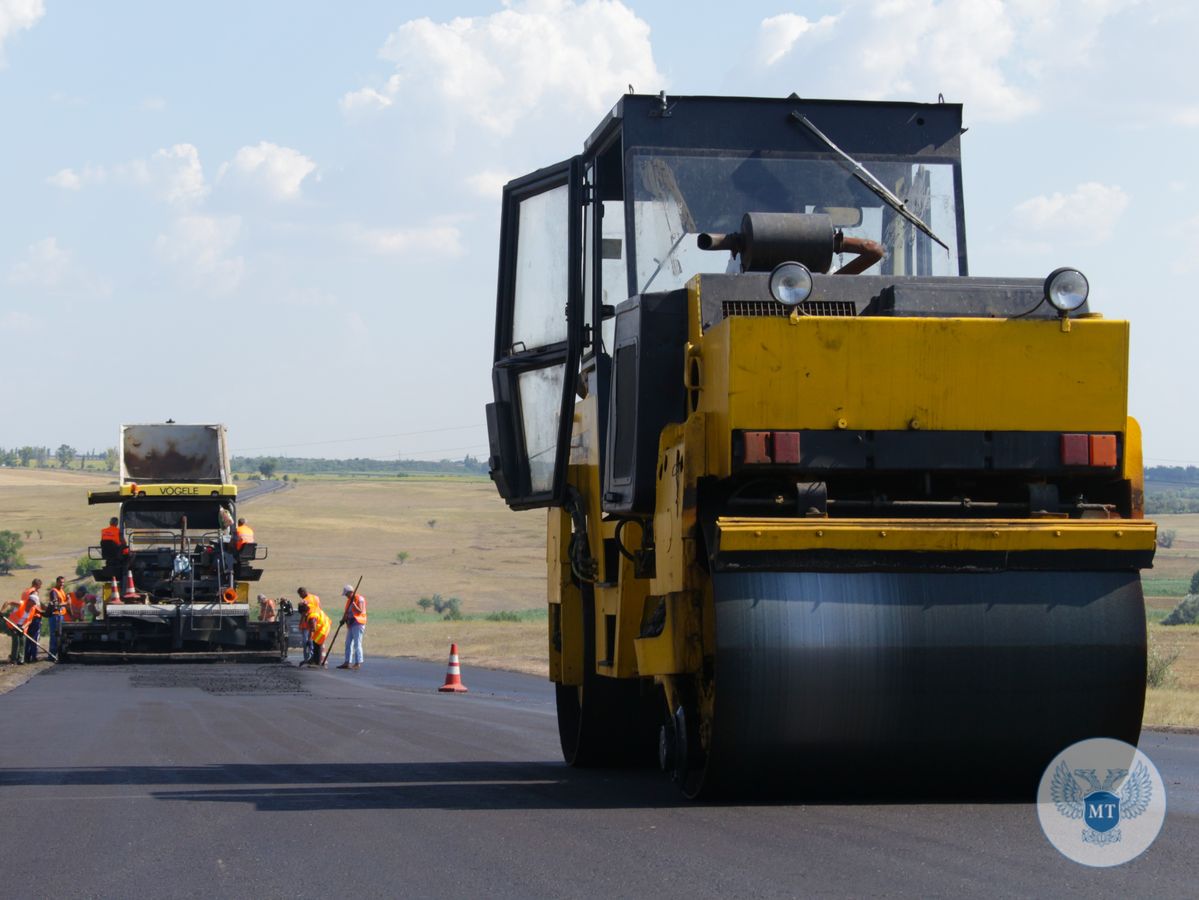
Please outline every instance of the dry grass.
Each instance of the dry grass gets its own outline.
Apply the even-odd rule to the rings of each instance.
[[[447,663],[450,644],[457,642],[465,674],[472,667],[504,669],[548,677],[546,624],[544,620],[531,622],[503,622],[469,621],[425,623],[406,625],[391,623],[369,624],[364,639],[364,650],[368,656],[373,653],[388,656],[403,656]]]

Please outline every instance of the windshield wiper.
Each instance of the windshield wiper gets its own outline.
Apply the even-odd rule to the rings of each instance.
[[[790,117],[804,126],[851,167],[851,173],[867,187],[888,204],[900,215],[923,232],[931,239],[948,251],[948,245],[936,235],[926,223],[906,207],[905,202],[901,200],[861,164],[840,148],[808,119],[797,111],[792,111]]]

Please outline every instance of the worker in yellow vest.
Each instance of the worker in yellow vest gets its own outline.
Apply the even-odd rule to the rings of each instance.
[[[309,609],[321,609],[320,597],[310,593],[302,585],[297,590],[301,605],[306,604]],[[302,611],[299,626],[301,633],[304,637],[304,659],[308,660],[312,654],[311,636],[306,627],[306,620]]]
[[[325,665],[323,661],[324,651],[324,643],[329,633],[332,624],[330,618],[318,607],[311,607],[306,603],[302,602],[298,608],[302,618],[301,622],[302,628],[306,623],[306,629],[312,645],[312,654],[306,661],[309,665],[320,666]]]

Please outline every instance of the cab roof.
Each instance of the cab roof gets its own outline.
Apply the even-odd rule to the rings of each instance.
[[[668,149],[715,149],[772,152],[828,152],[828,148],[796,120],[793,114],[802,114],[849,154],[895,156],[960,161],[961,104],[802,99],[794,95],[780,99],[737,97],[687,96],[624,94],[587,140],[584,150],[598,152],[619,134],[625,151],[640,147]]]

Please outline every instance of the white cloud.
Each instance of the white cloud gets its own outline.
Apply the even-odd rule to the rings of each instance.
[[[514,177],[511,173],[495,170],[485,170],[466,177],[466,181],[471,190],[480,196],[489,199],[496,200],[500,199],[502,188]]]
[[[1094,49],[1103,23],[1137,0],[909,0],[844,0],[839,13],[814,22],[796,14],[783,14],[762,20],[755,54],[764,67],[793,78],[793,86],[803,96],[843,96],[870,99],[934,100],[940,93],[953,102],[963,101],[975,120],[1011,121],[1038,109],[1055,76],[1094,64]]]
[[[88,164],[78,171],[71,168],[65,168],[46,178],[47,183],[64,190],[78,191],[86,185],[101,183],[107,179],[108,173],[104,167]]]
[[[11,284],[42,288],[53,288],[58,286],[62,281],[70,261],[70,255],[59,246],[56,238],[52,236],[36,242],[27,248],[26,257],[11,268],[8,279]]]
[[[1013,211],[1017,224],[1029,234],[1055,237],[1063,241],[1078,244],[1094,244],[1110,239],[1119,220],[1129,203],[1129,195],[1118,186],[1110,186],[1095,182],[1087,182],[1078,185],[1068,194],[1057,192],[1030,198],[1017,205]]]
[[[340,104],[343,110],[348,113],[379,110],[392,105],[394,101],[390,96],[370,87],[364,87],[356,91],[348,92],[342,97]]]
[[[0,318],[0,330],[7,335],[18,334],[29,334],[41,329],[41,320],[21,311],[11,310],[5,312]]]
[[[131,183],[148,188],[159,199],[178,206],[188,206],[201,202],[209,193],[198,151],[194,145],[182,143],[158,150],[147,159],[137,159],[108,168],[87,164],[82,169],[64,168],[45,179],[52,185],[65,190],[79,190],[87,186],[103,183],[109,180]]]
[[[47,182],[57,187],[67,190],[79,190],[82,185],[82,178],[70,168],[64,168],[55,174],[47,178]]]
[[[343,96],[342,109],[353,111],[390,106],[404,93],[430,97],[500,135],[510,134],[517,123],[533,111],[577,109],[591,117],[603,112],[631,83],[645,93],[659,89],[665,83],[653,60],[649,25],[618,0],[516,0],[490,16],[460,17],[441,23],[425,18],[408,21],[390,35],[379,54],[398,69],[382,89],[366,87]]]
[[[231,256],[229,252],[237,242],[241,231],[241,218],[237,216],[184,215],[177,218],[168,232],[157,236],[156,251],[163,261],[178,268],[190,286],[219,294],[231,292],[238,286],[244,271],[244,258]]]
[[[1170,117],[1170,121],[1174,124],[1189,127],[1194,127],[1199,126],[1199,106],[1190,106],[1175,111]]]
[[[815,22],[795,13],[785,13],[764,19],[760,24],[759,43],[760,57],[768,67],[773,65],[785,56],[801,36],[814,30],[827,32],[836,24],[837,16],[825,16]]]
[[[209,189],[206,183],[197,148],[193,144],[181,143],[168,148],[159,149],[147,160],[136,160],[119,168],[119,173],[135,182],[150,187],[159,199],[178,206],[188,206],[199,202],[207,196]]]
[[[25,257],[10,268],[7,280],[12,285],[35,289],[40,292],[92,297],[107,297],[111,292],[111,287],[100,279],[92,275],[75,263],[70,252],[59,245],[57,237],[51,236],[34,243],[27,248]]]
[[[42,0],[0,0],[0,67],[5,66],[4,49],[5,42],[18,31],[30,29],[41,19],[45,12]]]
[[[317,169],[315,162],[297,150],[264,141],[254,146],[245,146],[239,149],[231,162],[225,163],[219,170],[218,179],[235,181],[258,188],[276,199],[296,199],[300,194],[302,182]]]
[[[376,254],[386,256],[400,256],[414,254],[429,256],[458,257],[464,253],[460,231],[456,226],[445,224],[433,224],[425,227],[398,229],[383,229],[354,226],[349,229],[350,241]]]

